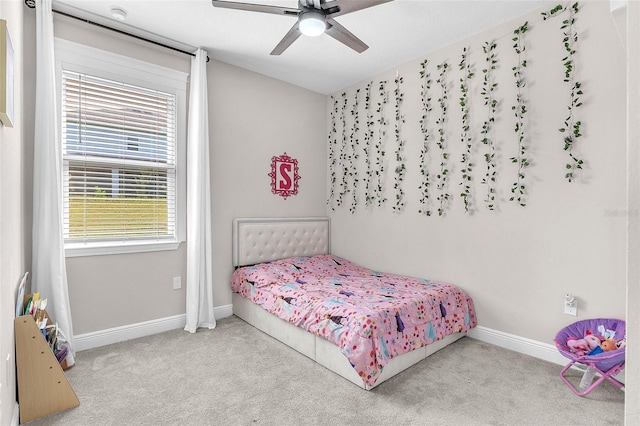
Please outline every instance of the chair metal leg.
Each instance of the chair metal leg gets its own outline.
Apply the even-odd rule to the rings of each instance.
[[[620,389],[624,390],[624,385],[616,379],[611,376],[617,374],[624,368],[624,363],[623,363],[612,368],[608,371],[606,373],[597,368],[594,364],[589,363],[588,365],[595,370],[601,376],[583,391],[578,390],[574,385],[570,383],[564,375],[577,361],[572,361],[563,368],[560,373],[560,376],[563,382],[577,395],[582,397],[588,394],[601,384],[604,380],[608,380]]]

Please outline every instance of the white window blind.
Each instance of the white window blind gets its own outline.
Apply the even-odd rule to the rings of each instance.
[[[176,240],[176,95],[75,72],[64,70],[62,74],[62,123],[64,182],[64,229],[66,242],[86,242],[148,240]]]

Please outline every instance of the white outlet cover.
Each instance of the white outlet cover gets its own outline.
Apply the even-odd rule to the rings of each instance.
[[[174,277],[173,280],[173,289],[180,289],[181,287],[181,277]]]
[[[568,315],[577,316],[577,305],[575,302],[572,304],[565,304],[564,310],[564,314]]]

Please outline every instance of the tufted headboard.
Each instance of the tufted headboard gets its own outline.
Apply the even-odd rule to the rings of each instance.
[[[232,240],[233,250],[232,259],[234,267],[249,265],[296,256],[310,256],[318,254],[330,254],[330,219],[326,217],[302,217],[300,218],[237,218],[233,220],[233,233]]]

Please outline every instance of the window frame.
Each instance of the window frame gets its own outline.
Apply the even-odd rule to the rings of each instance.
[[[145,62],[125,56],[105,51],[56,37],[55,41],[57,106],[58,110],[58,135],[62,143],[62,70],[68,70],[170,93],[176,94],[176,198],[175,239],[120,240],[116,238],[105,241],[83,241],[73,242],[65,241],[65,256],[70,257],[132,253],[171,250],[175,250],[185,241],[186,231],[186,147],[187,105],[186,96],[188,73]],[[60,180],[64,178],[64,167],[62,151],[59,155],[60,167]]]

